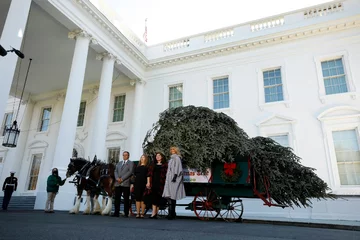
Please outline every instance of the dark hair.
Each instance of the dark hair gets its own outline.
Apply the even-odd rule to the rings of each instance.
[[[166,163],[165,155],[161,152],[156,152],[155,155],[154,160],[154,164],[156,164],[157,160],[156,159],[156,155],[159,154],[160,154],[161,158],[162,158],[161,162],[162,164]]]
[[[123,154],[125,153],[129,154],[127,155],[130,156],[130,153],[128,151],[124,151]]]

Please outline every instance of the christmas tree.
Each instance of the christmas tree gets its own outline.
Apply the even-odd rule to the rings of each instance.
[[[160,114],[159,119],[147,133],[143,143],[143,148],[145,153],[152,156],[158,151],[163,152],[168,159],[170,146],[178,146],[181,150],[181,156],[187,167],[197,169],[200,171],[205,172],[207,168],[211,168],[212,162],[217,161],[228,163],[233,161],[235,156],[239,155],[251,157],[251,163],[255,170],[257,178],[263,184],[264,177],[270,180],[269,192],[271,193],[271,197],[279,204],[284,204],[290,206],[310,206],[310,199],[314,198],[318,199],[335,198],[335,196],[326,192],[330,190],[325,182],[314,173],[314,169],[300,165],[300,158],[294,154],[291,148],[287,148],[278,144],[270,138],[258,137],[250,139],[244,130],[240,128],[232,118],[223,113],[219,113],[205,107],[186,106],[166,110]]]

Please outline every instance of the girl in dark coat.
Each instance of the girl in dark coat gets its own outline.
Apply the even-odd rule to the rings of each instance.
[[[152,205],[152,214],[149,218],[157,218],[157,212],[158,214],[160,204],[162,199],[162,195],[164,188],[166,178],[167,168],[168,167],[164,154],[158,152],[155,157],[155,161],[153,162],[149,168],[148,175],[148,184],[146,185],[147,189],[147,190],[144,195],[150,196],[151,201]]]

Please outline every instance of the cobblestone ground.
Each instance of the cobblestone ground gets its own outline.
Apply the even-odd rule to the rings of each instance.
[[[211,240],[227,239],[248,240],[308,240],[312,239],[317,240],[337,240],[341,239],[352,240],[360,240],[360,232],[356,231],[336,230],[331,229],[285,226],[262,224],[238,223],[228,223],[221,221],[206,222],[195,219],[178,219],[170,221],[166,219],[136,219],[135,217],[125,218],[117,218],[101,216],[70,215],[66,212],[57,212],[53,214],[46,214],[40,211],[9,211],[5,212],[0,212],[0,240],[12,239],[37,240],[43,239],[50,240],[97,239],[125,239],[130,240],[134,239],[139,240],[144,239],[148,240],[153,239],[161,240],[194,239],[198,240],[202,239]]]

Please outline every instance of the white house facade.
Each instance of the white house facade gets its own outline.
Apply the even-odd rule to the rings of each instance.
[[[5,49],[18,48],[26,55],[21,61],[13,52],[0,58],[0,71],[2,75],[0,93],[0,115],[1,131],[16,119],[21,133],[16,148],[0,147],[0,179],[2,183],[12,169],[20,182],[14,196],[36,196],[35,209],[44,209],[46,197],[46,180],[53,166],[59,168],[60,176],[64,178],[69,159],[75,155],[86,158],[95,156],[108,161],[118,161],[122,151],[129,151],[131,160],[138,160],[142,152],[142,142],[148,129],[158,120],[159,113],[170,107],[191,105],[204,106],[229,115],[252,137],[260,135],[270,137],[283,145],[292,147],[295,153],[302,158],[302,164],[316,169],[316,173],[327,183],[334,193],[342,197],[338,200],[314,201],[311,209],[265,207],[259,199],[244,199],[244,217],[278,217],[312,219],[360,220],[360,0],[333,1],[316,6],[151,46],[147,45],[137,38],[101,0],[5,0],[0,3],[0,15],[6,17],[0,20],[1,44]],[[74,203],[75,187],[67,182],[61,189],[55,201],[55,209],[68,211]],[[30,57],[32,61],[22,101],[18,101],[26,76]],[[194,214],[184,210],[183,214]],[[183,202],[191,202],[190,197]]]

